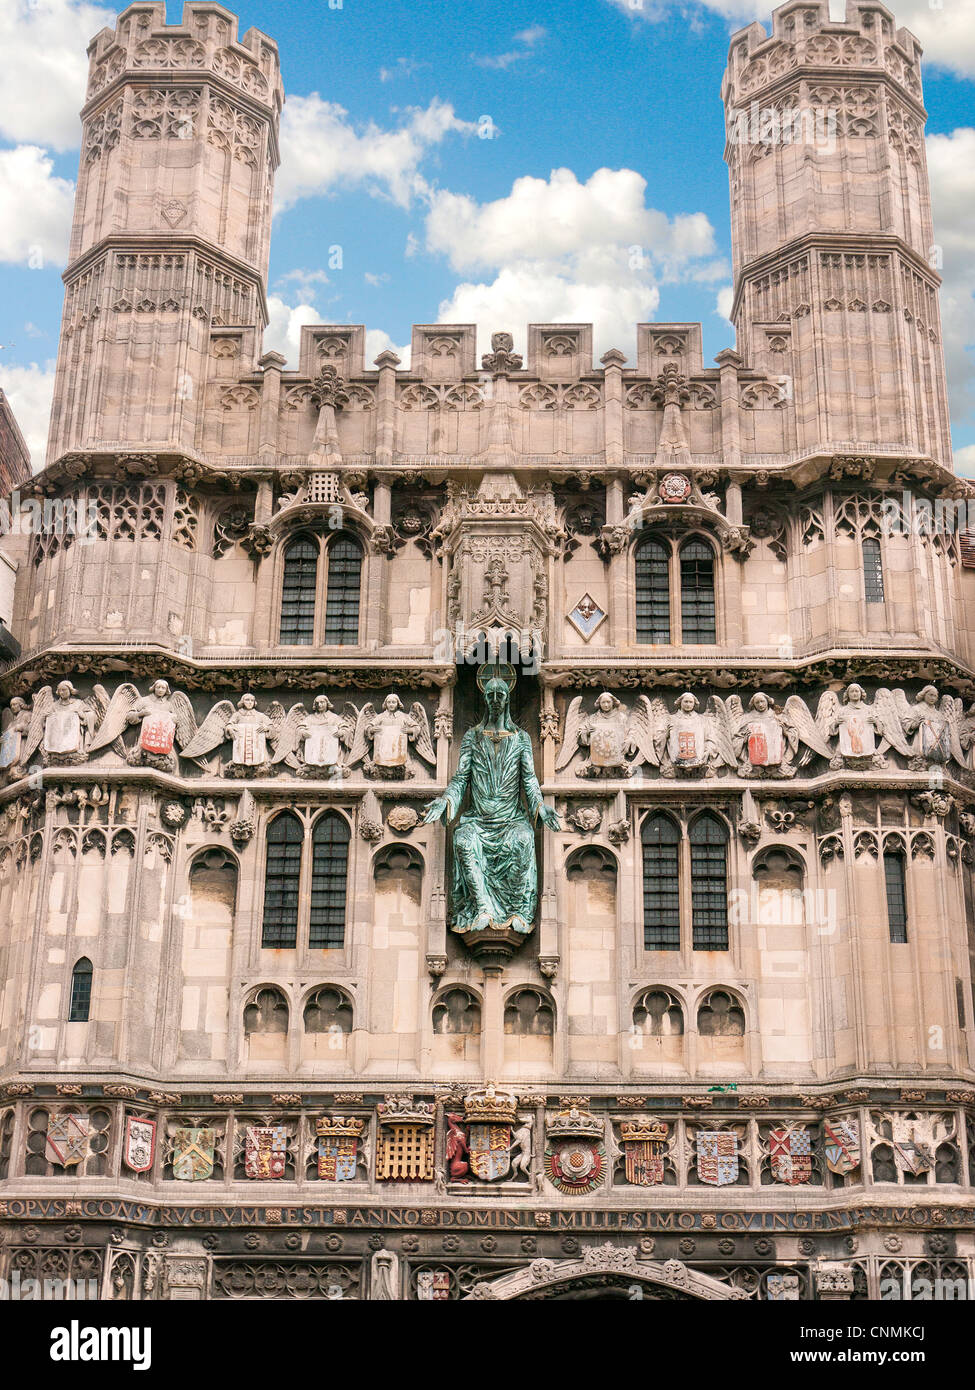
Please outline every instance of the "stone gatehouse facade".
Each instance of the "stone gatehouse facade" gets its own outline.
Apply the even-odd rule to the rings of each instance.
[[[611,349],[595,365],[590,324],[529,324],[523,353],[504,330],[478,345],[471,324],[416,325],[408,370],[391,351],[367,363],[361,326],[306,326],[297,364],[261,349],[281,89],[276,44],[214,3],[190,0],[177,27],[158,2],[133,4],[93,41],[48,461],[34,486],[85,518],[21,541],[13,630],[24,652],[4,669],[0,852],[0,1276],[95,1278],[106,1299],[874,1298],[966,1293],[975,1268],[975,1072],[972,987],[975,595],[963,525],[973,489],[952,472],[916,40],[875,0],[850,0],[845,22],[830,21],[824,0],[796,0],[732,37],[725,80],[738,344],[705,365],[699,324],[639,324],[635,360]],[[540,905],[528,936],[489,944],[451,929],[451,832],[422,818],[455,769],[461,736],[480,719],[477,666],[491,654],[513,665],[515,719],[530,733],[542,794],[563,827],[538,839]]]

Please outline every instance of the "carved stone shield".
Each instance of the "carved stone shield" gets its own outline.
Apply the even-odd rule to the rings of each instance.
[[[468,1132],[468,1145],[471,1171],[480,1179],[489,1181],[506,1176],[510,1168],[510,1127],[506,1125],[478,1123],[471,1123]]]
[[[697,1132],[696,1148],[698,1176],[703,1183],[720,1186],[734,1183],[738,1176],[738,1164],[737,1134],[729,1131],[702,1131]]]
[[[47,716],[44,729],[43,746],[45,752],[59,754],[78,752],[81,748],[81,718],[74,708],[65,709],[58,705]]]
[[[212,1175],[215,1144],[215,1129],[207,1127],[180,1127],[175,1130],[173,1136],[173,1177],[181,1181],[196,1181],[208,1179]]]
[[[421,1270],[417,1275],[417,1300],[422,1301],[444,1301],[450,1299],[450,1273],[445,1270]]]
[[[8,768],[19,761],[21,748],[23,743],[23,735],[17,730],[7,730],[0,738],[0,769]]]
[[[664,1183],[667,1145],[665,1140],[644,1139],[624,1141],[623,1145],[626,1177],[628,1182],[638,1185],[658,1185]]]
[[[245,1174],[248,1178],[267,1180],[284,1178],[286,1169],[287,1141],[287,1129],[283,1126],[248,1126],[245,1131]]]
[[[792,1185],[808,1183],[812,1175],[811,1140],[809,1131],[804,1125],[793,1128],[776,1128],[769,1131],[769,1150],[772,1175],[777,1182]]]
[[[559,1191],[569,1195],[581,1195],[595,1191],[603,1182],[605,1170],[605,1151],[601,1142],[585,1139],[569,1139],[562,1141],[550,1142],[544,1153],[544,1169],[549,1180]]]
[[[71,1167],[83,1161],[88,1154],[90,1122],[87,1114],[63,1113],[49,1115],[45,1149],[45,1155],[48,1162],[63,1167]]]
[[[156,1134],[156,1121],[140,1117],[129,1116],[126,1120],[123,1149],[123,1159],[127,1167],[136,1172],[144,1172],[149,1170],[153,1164]]]
[[[830,1171],[842,1175],[854,1171],[860,1164],[860,1145],[858,1121],[850,1116],[845,1118],[824,1121],[823,1129],[825,1161]]]
[[[766,1277],[766,1296],[769,1301],[798,1301],[800,1297],[800,1281],[798,1275],[778,1272],[773,1272]]]
[[[170,716],[162,714],[146,717],[142,722],[140,740],[140,747],[143,751],[156,755],[166,755],[172,753],[174,745],[175,729],[175,720]]]
[[[904,1116],[894,1116],[892,1130],[892,1146],[896,1163],[901,1170],[916,1176],[930,1170],[934,1164],[934,1139],[929,1123]]]
[[[340,1181],[354,1180],[356,1175],[357,1150],[358,1138],[354,1135],[331,1135],[318,1137],[318,1175],[321,1180]]]
[[[408,739],[405,730],[391,725],[382,724],[376,731],[373,748],[373,760],[377,765],[387,767],[398,767],[406,764],[408,753]]]

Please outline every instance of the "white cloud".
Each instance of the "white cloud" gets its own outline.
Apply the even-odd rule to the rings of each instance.
[[[401,359],[402,365],[400,370],[408,370],[411,356],[411,344],[397,345],[387,332],[380,329],[367,329],[365,336],[364,354],[366,369],[371,369],[376,358],[382,351],[391,350]]]
[[[358,132],[352,124],[345,109],[314,94],[289,98],[282,117],[282,163],[276,179],[276,210],[283,211],[303,198],[327,195],[341,189],[363,184],[369,191],[386,197],[407,208],[415,197],[428,191],[428,184],[419,171],[424,156],[451,134],[471,134],[477,127],[456,117],[452,105],[434,99],[426,109],[412,108],[405,112],[405,122],[396,129],[383,129],[371,122]]]
[[[28,144],[0,152],[0,261],[28,264],[37,270],[52,261],[60,265],[66,260],[72,214],[74,186],[70,181],[54,176],[52,162],[42,149]]]
[[[634,170],[600,168],[582,185],[570,169],[554,169],[548,180],[527,176],[515,180],[510,195],[481,205],[468,195],[433,191],[426,223],[426,249],[446,255],[455,270],[503,264],[516,258],[527,260],[585,254],[588,250],[610,246],[636,248],[666,268],[676,266],[690,259],[711,255],[715,248],[713,228],[704,214],[679,215],[673,219],[645,205],[646,180]]]
[[[931,135],[926,140],[936,247],[940,248],[942,277],[941,304],[944,347],[952,412],[956,425],[972,420],[975,409],[975,243],[975,223],[971,214],[975,203],[975,128],[960,128],[947,135]]]
[[[505,70],[518,62],[530,57],[534,48],[548,33],[543,25],[534,25],[514,35],[514,42],[520,47],[495,55],[471,55],[473,61],[479,66],[490,69]]]
[[[635,339],[635,324],[653,318],[659,305],[659,290],[645,279],[620,276],[614,282],[605,278],[585,279],[547,263],[522,262],[502,269],[491,283],[463,283],[457,286],[450,298],[439,305],[438,321],[477,323],[479,341],[486,344],[492,331],[506,329],[520,339],[528,322],[578,322],[594,324],[594,350],[597,357],[610,347],[631,348]],[[516,344],[523,352],[525,345],[523,339]]]
[[[80,141],[79,111],[84,101],[88,69],[86,49],[91,38],[105,26],[114,27],[115,17],[113,10],[79,0],[2,0],[0,7],[0,49],[5,57],[0,67],[0,136],[12,141],[43,144],[58,150],[76,149]]]
[[[715,313],[722,318],[730,325],[731,321],[730,317],[734,298],[733,286],[722,286],[717,293]]]
[[[660,305],[659,282],[668,279],[709,280],[727,275],[727,267],[714,259],[715,237],[708,219],[701,213],[669,217],[645,205],[646,180],[632,170],[599,170],[583,185],[569,169],[558,169],[548,179],[518,178],[507,196],[486,204],[446,191],[432,193],[426,225],[426,249],[446,256],[455,270],[489,269],[493,277],[462,282],[439,308],[439,321],[476,322],[482,335],[503,327],[513,330],[529,321],[593,322],[596,355],[608,347],[632,345],[635,323],[652,318]]]
[[[30,451],[33,471],[39,471],[44,463],[54,385],[55,361],[48,361],[42,366],[32,362],[29,366],[10,366],[0,363],[0,388],[6,393],[11,408]]]
[[[963,76],[975,76],[975,0],[951,0],[936,9],[930,0],[898,0],[892,7],[898,27],[904,27],[914,34],[922,45],[925,62],[944,67]],[[660,21],[675,11],[687,18],[706,11],[719,15],[736,28],[758,19],[770,32],[772,4],[756,0],[607,0],[617,9],[635,20]],[[844,19],[844,7],[841,1],[831,5],[831,18]]]
[[[263,336],[263,352],[278,351],[286,357],[290,370],[296,369],[298,364],[301,327],[307,324],[317,324],[322,322],[322,314],[312,305],[304,302],[291,307],[279,295],[270,294],[268,300],[269,322]]]
[[[975,445],[968,445],[954,451],[954,460],[955,470],[958,474],[966,477],[975,478]]]

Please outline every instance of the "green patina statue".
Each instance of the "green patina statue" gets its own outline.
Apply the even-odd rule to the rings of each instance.
[[[433,801],[426,810],[425,822],[454,820],[469,788],[472,807],[460,818],[455,831],[451,902],[452,928],[459,933],[508,928],[524,935],[532,930],[537,902],[537,873],[533,824],[538,820],[553,831],[562,828],[557,812],[543,804],[528,734],[513,723],[509,710],[510,688],[516,679],[512,667],[492,666],[479,671],[478,684],[485,698],[485,718],[463,736],[458,767],[443,796]]]

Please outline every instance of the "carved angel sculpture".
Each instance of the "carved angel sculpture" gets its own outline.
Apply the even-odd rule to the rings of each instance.
[[[0,719],[0,771],[9,772],[11,776],[16,776],[23,763],[22,754],[30,728],[31,716],[30,708],[26,700],[18,696],[14,696]]]
[[[578,770],[578,777],[629,777],[643,761],[658,766],[659,760],[654,745],[654,711],[648,696],[639,696],[632,713],[610,692],[604,691],[596,698],[594,712],[587,715],[582,710],[583,696],[577,696],[571,701],[567,711],[562,745],[556,760],[556,772],[568,766],[580,749],[588,749],[589,757]]]
[[[902,722],[902,715],[895,693],[885,688],[878,689],[873,702],[869,702],[860,684],[852,683],[843,694],[842,703],[835,691],[825,691],[817,702],[816,725],[825,740],[838,739],[838,751],[831,756],[830,766],[835,769],[847,765],[886,768],[885,752],[892,747],[906,757],[909,753]]]
[[[767,772],[775,776],[790,777],[797,775],[795,759],[801,745],[805,745],[798,761],[806,762],[814,751],[829,759],[831,752],[805,704],[798,696],[789,696],[783,711],[779,711],[770,697],[760,690],[751,697],[747,710],[743,710],[740,698],[733,694],[723,702],[716,696],[711,702],[735,753],[739,775],[746,777],[760,776]]]
[[[346,717],[354,730],[347,764],[352,768],[361,760],[365,776],[387,780],[399,780],[415,776],[415,768],[410,764],[410,747],[432,767],[436,767],[436,754],[432,743],[427,715],[421,703],[415,701],[408,714],[398,695],[391,694],[386,697],[378,714],[370,702],[359,711],[353,704],[346,704]]]
[[[22,764],[27,764],[39,747],[44,766],[69,766],[84,763],[87,759],[93,734],[109,703],[107,693],[101,685],[95,685],[91,697],[81,698],[72,684],[66,680],[59,683],[53,696],[50,686],[45,686],[33,696],[30,723],[20,754]]]
[[[113,744],[132,766],[149,765],[171,773],[179,770],[175,748],[184,748],[191,743],[197,731],[196,721],[189,699],[182,691],[172,691],[165,679],[154,682],[149,694],[141,698],[134,684],[126,683],[116,688],[89,748],[90,755]],[[121,741],[123,731],[137,723],[140,727],[138,742],[133,750],[126,751]]]
[[[718,697],[710,697],[707,715],[701,713],[698,699],[690,692],[685,692],[678,698],[673,711],[657,724],[655,742],[663,776],[705,773],[720,765],[736,767],[736,760],[725,709]]]
[[[274,746],[286,717],[282,706],[276,701],[266,715],[256,708],[256,697],[247,691],[239,700],[236,707],[228,700],[219,702],[212,708],[183,752],[184,758],[204,758],[228,741],[232,742],[231,760],[223,770],[226,777],[265,776],[271,771],[268,743]]]
[[[336,712],[328,696],[320,695],[314,699],[311,714],[300,704],[293,705],[286,715],[276,702],[269,710],[269,716],[275,726],[272,732],[274,747],[272,766],[284,762],[301,776],[312,777],[347,776],[350,770],[344,763],[344,755],[351,745],[354,729],[354,722]],[[278,710],[282,716],[276,720]]]
[[[909,737],[910,767],[915,770],[923,770],[932,765],[946,765],[952,758],[962,767],[967,766],[963,744],[965,733],[962,702],[947,694],[941,697],[935,686],[927,685],[918,693],[912,706],[908,706],[906,694],[899,690],[894,692],[900,708],[902,728]]]

